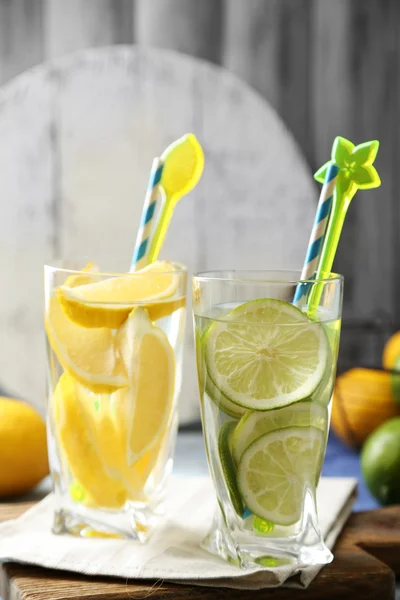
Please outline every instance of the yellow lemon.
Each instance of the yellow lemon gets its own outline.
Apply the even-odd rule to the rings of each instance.
[[[368,436],[379,426],[387,420],[399,414],[400,408],[396,403],[393,393],[390,374],[384,371],[374,369],[354,368],[337,377],[333,397],[331,420],[331,425],[336,434],[347,444],[356,448],[361,447]]]
[[[89,262],[82,270],[81,272],[77,272],[71,275],[66,279],[65,284],[70,287],[75,287],[81,285],[85,285],[85,284],[93,282],[93,274],[97,274],[99,270],[97,265],[93,262]]]
[[[167,337],[162,330],[153,325],[145,309],[135,309],[118,332],[116,341],[127,371],[131,387],[135,395],[132,414],[129,419],[124,418],[123,422],[128,428],[126,435],[129,440],[129,444],[127,460],[129,465],[133,464],[149,451],[159,439],[169,422],[172,410],[175,386],[175,366],[174,353]],[[122,408],[121,422],[125,413]],[[121,402],[119,410],[124,406]]]
[[[45,325],[49,341],[52,348],[65,371],[72,373],[74,377],[88,388],[96,392],[111,392],[128,384],[123,364],[119,358],[114,345],[114,338],[112,332],[106,328],[89,329],[79,326],[68,318],[62,309],[57,296],[53,296],[49,299],[45,317]],[[92,280],[92,275],[88,274],[71,275],[66,282],[66,286],[70,287],[84,285]],[[94,266],[91,262],[83,271],[92,271]]]
[[[386,343],[384,348],[383,355],[383,367],[388,370],[395,369],[400,369],[400,331],[392,335]]]
[[[125,388],[110,395],[93,394],[81,386],[77,386],[81,402],[85,409],[89,430],[92,436],[93,443],[102,461],[104,467],[109,476],[119,479],[126,488],[129,499],[145,501],[146,497],[144,488],[148,477],[153,469],[159,457],[162,441],[161,434],[150,450],[132,464],[128,464],[129,446],[129,425],[134,413],[136,396],[130,388]]]
[[[57,296],[65,312],[74,322],[87,328],[97,328],[104,327],[116,329],[123,324],[132,310],[138,303],[142,303],[146,306],[152,321],[168,315],[184,305],[184,298],[173,296],[177,293],[179,279],[175,271],[175,266],[167,261],[156,261],[141,270],[134,273],[116,277],[110,277],[97,282],[76,287],[62,286],[57,290]]]
[[[75,324],[65,315],[56,296],[49,299],[45,322],[45,324],[50,344],[65,371],[69,371],[75,378],[91,390],[98,392],[111,392],[128,384],[124,366],[117,353],[114,343],[114,339],[112,331],[106,328],[88,329]]]
[[[53,399],[54,415],[58,441],[61,447],[72,475],[79,483],[97,506],[108,508],[119,508],[124,505],[127,496],[125,488],[118,477],[111,476],[105,467],[103,459],[95,443],[95,437],[90,427],[90,420],[88,416],[88,408],[82,400],[80,392],[80,384],[73,379],[68,373],[64,373],[58,382]]]
[[[0,497],[5,497],[25,493],[49,473],[45,423],[38,413],[29,405],[21,401],[0,397]]]

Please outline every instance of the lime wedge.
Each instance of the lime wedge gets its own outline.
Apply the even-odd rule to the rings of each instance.
[[[231,444],[233,432],[236,424],[231,421],[227,421],[222,426],[219,433],[218,443],[218,447],[221,465],[225,481],[231,502],[234,509],[237,514],[242,518],[244,511],[244,505],[237,485],[236,476],[236,468],[231,453]]]
[[[248,509],[261,518],[286,526],[294,523],[300,520],[306,489],[315,490],[315,482],[319,464],[319,458],[324,448],[324,433],[315,427],[288,427],[262,436],[252,443],[244,453],[239,464],[237,474],[237,483],[243,499]]]
[[[291,304],[276,299],[260,299],[243,304],[236,308],[221,320],[214,322],[204,335],[205,355],[208,372],[216,387],[233,403],[246,408],[263,411],[285,406],[308,398],[317,387],[329,365],[330,357],[329,343],[323,327],[318,323],[310,321],[307,316]]]
[[[248,411],[241,419],[237,425],[234,432],[232,442],[232,449],[234,460],[238,464],[245,450],[258,438],[272,431],[280,430],[289,427],[306,427],[313,426],[322,431],[326,435],[328,423],[328,411],[325,407],[310,401],[305,401],[270,411],[258,412]]]

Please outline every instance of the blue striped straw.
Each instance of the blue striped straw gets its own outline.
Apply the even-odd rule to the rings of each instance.
[[[328,167],[319,200],[314,223],[310,238],[305,261],[301,275],[301,280],[305,281],[314,277],[318,269],[318,265],[333,202],[333,197],[339,170],[338,166],[333,164]],[[298,283],[294,297],[293,303],[298,304],[308,291],[310,287],[311,283]]]
[[[133,254],[130,272],[143,268],[147,263],[146,255],[150,247],[150,239],[154,229],[154,219],[155,211],[159,196],[160,182],[164,164],[162,158],[155,158],[153,161],[148,186],[145,197],[140,225]]]

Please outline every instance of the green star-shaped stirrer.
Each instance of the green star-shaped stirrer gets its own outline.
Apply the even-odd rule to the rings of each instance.
[[[356,146],[348,140],[342,137],[336,137],[332,149],[331,160],[326,163],[315,173],[314,177],[319,183],[324,183],[328,168],[332,165],[339,167],[332,208],[315,278],[320,279],[330,275],[347,211],[351,201],[358,189],[369,189],[379,187],[381,183],[380,178],[373,164],[379,148],[379,142],[375,140],[366,142]],[[313,314],[318,306],[322,291],[321,286],[314,285],[309,300],[309,312]]]

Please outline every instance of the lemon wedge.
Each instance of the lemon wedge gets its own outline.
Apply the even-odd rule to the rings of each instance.
[[[99,477],[104,477],[104,473],[110,478],[117,481],[125,487],[127,496],[130,500],[143,502],[147,500],[145,489],[146,482],[155,465],[162,450],[163,436],[160,436],[151,449],[132,465],[128,465],[129,431],[129,423],[134,410],[135,395],[128,387],[111,394],[97,394],[89,391],[77,382],[75,382],[74,391],[85,419],[89,438],[94,449],[102,464],[102,470]],[[79,490],[84,492],[80,501],[89,506],[91,504],[96,505],[93,498],[93,494],[88,490],[81,469],[80,472]],[[84,453],[78,458],[81,462],[86,460]],[[77,469],[72,464],[70,469],[76,473]],[[76,457],[70,454],[69,460],[73,461]],[[60,428],[60,424],[56,422],[57,427]]]
[[[127,378],[124,366],[116,351],[113,334],[110,330],[105,328],[89,329],[77,325],[68,318],[62,309],[57,296],[52,296],[49,300],[45,317],[45,326],[49,342],[58,359],[65,371],[69,371],[75,379],[94,392],[103,393],[109,393],[128,384]],[[70,285],[87,284],[87,281],[92,281],[91,274],[71,275],[66,282]],[[84,269],[88,271],[93,267],[89,265]]]
[[[146,306],[152,321],[168,315],[184,305],[185,301],[183,297],[177,298],[175,295],[177,291],[179,279],[174,265],[166,261],[156,261],[145,268],[128,275],[112,277],[77,287],[61,286],[57,291],[57,297],[67,316],[76,323],[87,328],[95,328],[104,327],[116,329],[124,323],[132,309],[140,303]]]
[[[116,341],[127,372],[130,383],[130,390],[134,391],[135,396],[129,418],[125,416],[124,420],[128,430],[125,435],[129,438],[127,461],[128,465],[134,464],[152,448],[160,439],[168,426],[172,411],[175,387],[175,366],[174,353],[167,337],[161,329],[153,325],[145,309],[138,308],[132,311],[128,319],[118,332]],[[118,410],[123,411],[119,421],[127,412],[121,403]]]
[[[57,435],[71,473],[89,495],[91,502],[100,507],[111,508],[119,508],[124,505],[127,495],[124,485],[116,477],[111,477],[105,468],[102,458],[96,447],[93,433],[88,425],[87,410],[79,392],[79,384],[68,373],[64,373],[58,383],[54,395],[54,417],[56,425]]]

